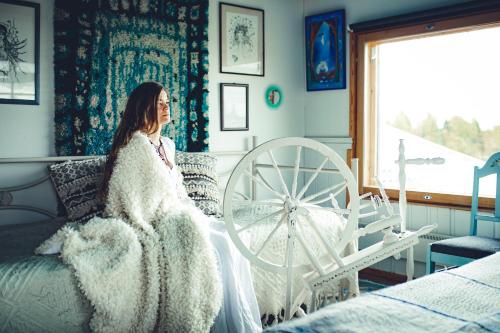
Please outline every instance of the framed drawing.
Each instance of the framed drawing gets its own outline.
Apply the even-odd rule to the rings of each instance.
[[[264,10],[225,3],[219,3],[219,36],[220,72],[223,73],[264,76]]]
[[[39,60],[40,4],[23,1],[13,0],[0,0],[0,103],[7,104],[24,104],[39,105]]]
[[[220,100],[221,108],[221,131],[244,131],[249,129],[248,95],[248,84],[224,83],[220,84],[221,102]]]
[[[305,24],[306,56],[306,69],[307,91],[338,89],[346,89],[346,63],[345,56],[346,52],[345,35],[345,10],[338,10],[336,11],[305,17]]]

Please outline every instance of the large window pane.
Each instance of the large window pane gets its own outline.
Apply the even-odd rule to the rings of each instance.
[[[407,166],[407,189],[419,191],[471,195],[474,166],[482,166],[489,155],[500,150],[500,42],[500,26],[483,29],[401,41],[378,44],[372,52],[376,73],[376,141],[376,152],[375,171],[387,187],[398,188],[398,171],[397,164],[399,139],[404,139],[407,158],[422,157],[443,157],[446,161],[444,165]],[[494,197],[496,180],[491,177],[481,184],[481,196]],[[368,185],[373,184],[369,179]]]

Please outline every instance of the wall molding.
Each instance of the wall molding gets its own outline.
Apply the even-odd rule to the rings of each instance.
[[[353,141],[351,137],[347,136],[305,136],[305,138],[315,139],[315,140],[326,143],[339,144],[352,144]]]
[[[352,148],[353,141],[351,137],[347,136],[343,137],[331,136],[305,136],[305,138],[313,139],[329,146],[335,146],[339,148],[340,149],[347,150]]]

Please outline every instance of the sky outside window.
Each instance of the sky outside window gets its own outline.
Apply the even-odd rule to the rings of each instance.
[[[500,42],[500,26],[477,30],[382,44],[377,49],[378,75],[377,89],[378,95],[378,173],[385,182],[397,188],[397,166],[393,163],[397,155],[398,138],[405,139],[407,157],[443,157],[448,160],[443,166],[408,166],[408,188],[423,191],[458,194],[470,194],[472,187],[472,174],[474,165],[482,166],[486,158],[500,149]],[[491,176],[485,184],[481,184],[484,196],[493,196],[495,179]]]

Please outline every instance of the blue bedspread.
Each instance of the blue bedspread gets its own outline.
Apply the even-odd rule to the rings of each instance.
[[[282,332],[297,333],[316,332],[320,333],[329,332],[434,332],[438,333],[455,332],[500,332],[500,252],[490,256],[453,270],[432,274],[407,283],[376,291],[361,297],[328,306],[308,316],[269,328],[264,332]]]
[[[75,279],[69,268],[56,256],[33,256],[34,249],[44,240],[54,233],[63,224],[51,223],[36,223],[21,225],[4,226],[0,227],[0,333],[40,333],[44,332],[53,333],[89,332],[88,322],[92,312],[90,304],[80,292]]]

